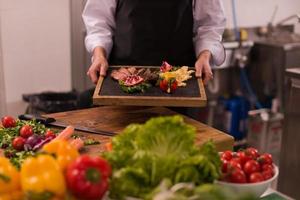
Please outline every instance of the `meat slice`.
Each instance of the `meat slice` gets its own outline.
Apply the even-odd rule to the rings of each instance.
[[[130,67],[126,69],[129,71],[131,75],[135,75],[137,73],[137,69],[134,67]]]
[[[142,68],[138,70],[136,74],[140,76],[141,75],[145,72],[146,69],[144,68]]]
[[[124,82],[124,85],[129,86],[133,86],[138,84],[144,81],[144,80],[141,76],[135,75],[130,75],[132,76],[128,76]]]
[[[130,75],[131,75],[130,71],[126,68],[123,68],[123,67],[118,70],[118,71],[125,74],[129,76]]]
[[[111,74],[111,77],[116,80],[124,80],[129,76],[127,74],[123,73],[118,70],[113,70]]]

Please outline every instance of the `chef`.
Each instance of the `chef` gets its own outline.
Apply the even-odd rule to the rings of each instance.
[[[99,75],[105,76],[109,65],[144,65],[159,66],[164,61],[176,66],[194,66],[196,70],[196,76],[203,78],[206,84],[213,77],[211,66],[223,64],[225,57],[225,53],[221,41],[226,21],[221,0],[87,0],[83,14],[83,18],[87,31],[85,42],[87,50],[92,54],[92,64],[87,73],[92,82],[96,83]]]

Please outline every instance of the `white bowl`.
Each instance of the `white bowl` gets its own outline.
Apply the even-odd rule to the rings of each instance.
[[[262,182],[254,183],[248,183],[242,184],[236,183],[232,183],[221,181],[216,181],[216,184],[220,185],[223,187],[231,189],[233,192],[240,193],[251,193],[257,197],[260,197],[270,186],[272,182],[276,179],[277,179],[279,172],[278,168],[275,164],[274,166],[274,170],[275,172],[273,177],[269,179]]]

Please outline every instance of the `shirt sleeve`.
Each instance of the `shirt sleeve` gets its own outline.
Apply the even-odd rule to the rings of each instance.
[[[221,42],[222,40],[222,36],[226,24],[226,20],[223,7],[221,0],[194,0],[194,37],[193,39],[197,58],[201,52],[205,50],[209,50],[212,54],[212,60],[213,64],[218,66],[222,64],[225,60],[225,51],[223,46]]]
[[[116,0],[88,0],[85,6],[82,16],[84,23],[86,27],[87,34],[85,40],[85,44],[88,52],[93,53],[94,48],[99,46],[104,48],[106,52],[108,58],[112,48],[112,43],[113,43],[112,39],[113,33],[115,26],[115,18],[114,18],[116,6]]]

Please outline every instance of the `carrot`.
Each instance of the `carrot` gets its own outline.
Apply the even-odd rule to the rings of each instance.
[[[78,138],[77,139],[69,140],[70,145],[75,148],[78,149],[82,148],[84,145],[84,143],[82,139]]]
[[[105,144],[105,147],[106,151],[110,151],[109,152],[113,150],[112,142],[109,142]]]
[[[72,135],[74,132],[74,127],[70,126],[67,127],[60,133],[56,136],[55,140],[58,139],[68,140]]]

